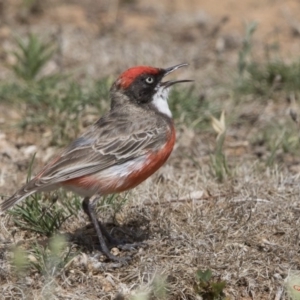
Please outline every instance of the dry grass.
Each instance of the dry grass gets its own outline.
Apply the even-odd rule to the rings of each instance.
[[[200,299],[195,290],[197,270],[211,269],[214,279],[226,282],[225,294],[230,299],[289,299],[282,289],[290,270],[300,270],[300,250],[299,128],[289,117],[289,109],[299,114],[298,58],[287,64],[285,58],[276,63],[267,57],[256,61],[248,52],[243,56],[244,74],[238,74],[238,54],[243,48],[241,42],[245,33],[241,32],[239,38],[232,40],[234,35],[223,34],[222,22],[182,12],[166,11],[171,17],[167,20],[156,6],[150,11],[132,1],[121,1],[114,7],[105,2],[91,10],[90,6],[79,6],[75,1],[70,9],[78,24],[73,24],[63,5],[59,19],[63,27],[58,29],[50,14],[38,0],[35,6],[26,8],[16,20],[10,16],[10,27],[24,35],[23,22],[30,24],[30,32],[41,33],[47,29],[48,36],[52,36],[58,50],[39,75],[39,79],[58,72],[63,74],[58,84],[46,91],[42,89],[40,83],[32,82],[30,88],[2,65],[15,62],[12,54],[5,54],[1,65],[0,106],[0,182],[2,198],[7,197],[25,181],[33,153],[38,152],[34,168],[38,169],[62,146],[95,120],[108,106],[106,98],[108,86],[112,79],[105,76],[117,73],[131,65],[144,63],[162,66],[188,61],[192,66],[177,76],[194,78],[196,82],[192,90],[177,90],[170,101],[177,127],[177,144],[169,162],[151,178],[128,194],[125,203],[120,207],[116,204],[124,201],[124,195],[110,202],[103,202],[98,214],[117,237],[124,237],[130,241],[143,241],[146,245],[130,252],[112,249],[115,255],[132,255],[132,259],[127,266],[118,267],[107,262],[97,249],[98,244],[94,229],[80,209],[64,222],[60,229],[61,247],[55,249],[52,238],[17,226],[12,215],[0,213],[0,299]],[[218,119],[224,109],[227,129],[219,149],[211,122],[211,115]],[[62,204],[64,199],[73,200],[73,194],[58,193],[57,210]],[[249,41],[253,50],[265,48],[264,40]],[[15,49],[15,44],[9,34],[5,44],[5,50]],[[51,206],[51,197],[44,195],[45,207]],[[16,16],[17,1],[8,11]],[[99,9],[103,18],[99,21],[95,16]],[[104,79],[97,82],[92,79],[100,74]],[[89,17],[89,23],[81,14],[83,9]],[[130,30],[132,23],[140,29],[135,32]],[[157,35],[157,25],[164,29]],[[229,171],[224,171],[224,161]],[[151,21],[154,15],[156,22]]]
[[[273,299],[283,284],[283,279],[288,275],[289,269],[300,269],[299,252],[299,191],[298,176],[293,176],[275,168],[257,172],[255,165],[244,164],[236,169],[236,178],[221,185],[214,182],[206,170],[190,169],[189,173],[171,172],[168,167],[163,168],[160,175],[168,177],[167,183],[155,183],[155,177],[131,193],[131,199],[116,216],[117,224],[113,226],[117,235],[126,234],[127,238],[146,241],[147,246],[133,253],[133,260],[126,266],[115,269],[107,263],[100,263],[98,250],[91,250],[97,243],[94,231],[87,223],[82,213],[66,222],[60,232],[67,232],[71,241],[68,247],[80,247],[79,252],[67,266],[52,279],[53,298],[74,299],[85,297],[90,300],[98,297],[102,299],[110,299],[120,293],[127,297],[138,289],[147,290],[156,276],[165,276],[168,299],[194,299],[195,272],[199,269],[211,269],[214,275],[227,282],[226,294],[238,299],[249,296],[256,299],[265,297]],[[4,218],[1,224],[3,261],[1,266],[3,295],[17,299],[20,288],[28,298],[39,299],[47,282],[47,277],[32,269],[19,278],[15,276],[7,262],[11,246],[20,243],[26,248],[30,248],[34,240],[45,244],[45,238],[28,232],[21,231]],[[210,196],[205,196],[201,199],[190,199],[190,191],[209,191]],[[174,191],[178,195],[170,200],[170,191]],[[15,232],[13,240],[11,236],[11,232]],[[112,220],[105,218],[108,223]]]

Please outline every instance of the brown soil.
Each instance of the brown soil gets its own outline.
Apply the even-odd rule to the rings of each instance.
[[[178,130],[177,144],[170,160],[158,173],[130,193],[130,199],[114,221],[109,211],[102,217],[120,236],[125,231],[129,237],[137,236],[147,243],[147,247],[138,249],[129,265],[118,269],[102,262],[99,252],[90,248],[79,253],[74,260],[51,284],[54,299],[119,299],[128,298],[140,291],[153,290],[154,278],[164,278],[168,290],[167,299],[199,299],[194,290],[196,270],[210,268],[216,277],[227,282],[226,294],[232,299],[273,299],[280,293],[289,269],[300,269],[299,252],[299,157],[280,153],[277,168],[261,167],[259,157],[265,155],[267,149],[250,146],[249,136],[260,132],[270,119],[280,122],[286,119],[289,103],[271,99],[266,103],[248,101],[243,107],[235,107],[225,98],[224,106],[229,116],[233,110],[246,125],[229,128],[225,152],[237,166],[233,177],[220,185],[210,170],[210,155],[215,144],[215,135],[192,130],[183,125]],[[195,79],[196,91],[209,97],[220,94],[221,87],[216,83],[228,80],[228,70],[235,68],[245,32],[245,22],[258,21],[258,28],[253,38],[253,56],[264,61],[266,50],[278,45],[279,50],[270,50],[274,56],[279,56],[287,61],[299,57],[300,43],[300,2],[296,0],[245,0],[241,1],[227,0],[146,1],[36,0],[33,7],[26,7],[21,0],[1,0],[0,5],[0,81],[13,79],[14,75],[7,66],[15,61],[10,52],[15,49],[14,34],[22,36],[31,31],[54,40],[59,44],[59,52],[43,72],[48,73],[60,71],[71,72],[78,81],[110,75],[114,78],[121,71],[135,64],[148,64],[162,67],[186,61],[191,66],[179,76]],[[21,117],[21,108],[12,108],[0,101],[0,186],[3,197],[10,195],[25,181],[30,159],[35,151],[39,168],[59,149],[48,148],[46,135],[39,135],[34,132],[21,133],[13,127]],[[48,299],[44,294],[45,281],[38,272],[19,278],[12,272],[9,262],[11,247],[17,243],[30,247],[34,241],[44,242],[46,238],[27,231],[21,231],[6,214],[0,213],[0,289],[3,299]],[[93,246],[96,242],[95,234],[82,212],[77,219],[69,219],[61,230],[75,239],[80,237]],[[287,299],[284,293],[277,299]]]

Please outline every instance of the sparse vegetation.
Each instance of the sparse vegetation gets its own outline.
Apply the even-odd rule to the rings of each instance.
[[[299,51],[293,56],[281,51],[279,42],[271,36],[271,47],[262,21],[251,22],[233,33],[222,27],[229,19],[219,23],[212,16],[210,22],[201,19],[194,8],[197,19],[190,11],[186,14],[174,4],[170,10],[162,10],[165,3],[161,3],[158,11],[151,1],[146,8],[139,1],[98,2],[89,7],[83,2],[58,2],[53,8],[44,1],[26,0],[14,20],[12,7],[3,23],[14,27],[13,34],[0,24],[0,39],[5,42],[0,50],[0,184],[2,197],[9,197],[25,180],[26,170],[34,174],[30,147],[36,145],[37,158],[35,164],[38,168],[46,162],[49,156],[77,136],[109,108],[109,89],[115,76],[124,69],[135,64],[150,64],[163,67],[173,63],[187,62],[191,67],[176,74],[179,78],[196,80],[194,85],[179,86],[173,89],[169,100],[177,131],[176,147],[166,166],[145,183],[127,194],[113,195],[100,199],[97,208],[98,217],[115,237],[145,242],[149,246],[137,248],[128,254],[134,258],[123,268],[106,261],[99,250],[96,233],[81,209],[81,198],[71,193],[62,191],[34,195],[12,208],[9,214],[0,214],[0,292],[4,299],[145,299],[201,299],[205,300],[250,299],[287,299],[288,293],[297,297],[296,281],[300,267],[299,255],[299,149],[300,145],[299,124],[299,100],[300,74]],[[299,34],[289,35],[290,29],[277,30],[276,37],[284,33],[289,52],[295,49],[287,43]],[[272,25],[271,32],[289,23],[280,19],[281,13],[277,13],[276,24]],[[63,23],[65,17],[67,26],[53,27],[53,17]],[[125,250],[111,248],[113,255],[125,255]],[[131,39],[132,24],[139,24],[134,33]],[[184,15],[190,23],[183,25]],[[297,125],[289,117],[290,110]],[[165,30],[156,30],[162,23]],[[132,21],[126,28],[129,16]],[[274,9],[276,3],[266,10]]]
[[[29,81],[36,80],[38,75],[53,55],[55,50],[55,47],[52,42],[42,42],[37,36],[33,34],[29,34],[26,42],[19,37],[17,37],[16,40],[18,47],[18,49],[12,53],[15,56],[16,62],[12,67],[13,70],[18,77],[24,80]],[[48,79],[47,77],[44,77],[43,80]]]
[[[72,249],[67,243],[65,238],[61,235],[57,235],[52,237],[49,241],[48,245],[46,247],[36,244],[29,252],[29,261],[31,266],[42,275],[52,278],[60,272],[66,265],[70,261],[74,254],[75,253],[71,254]]]
[[[238,92],[248,94],[252,94],[265,97],[265,98],[274,96],[274,92],[275,93],[279,91],[284,91],[288,93],[294,92],[298,93],[300,89],[300,63],[298,60],[288,63],[285,62],[281,59],[267,59],[266,63],[262,64],[258,62],[252,61],[245,68],[245,73],[244,78],[241,83],[238,87]]]
[[[288,63],[286,62],[278,55],[274,58],[268,52],[264,59],[264,63],[253,56],[252,51],[253,47],[252,43],[253,37],[258,26],[254,21],[246,25],[246,31],[241,50],[239,51],[238,68],[238,78],[236,82],[236,92],[243,94],[249,94],[262,97],[266,99],[275,95],[279,91],[283,91],[289,93],[297,93],[300,89],[300,60],[296,59]]]
[[[31,246],[29,250],[23,250],[20,246],[14,249],[12,263],[12,269],[16,271],[17,276],[19,277],[19,282],[16,284],[22,289],[24,289],[25,277],[33,274],[37,274],[40,276],[43,288],[42,287],[41,295],[42,299],[52,299],[55,293],[55,285],[56,287],[55,279],[71,261],[75,257],[76,253],[68,246],[64,237],[60,235],[56,235],[51,238],[46,245],[40,245],[37,243]]]
[[[245,35],[243,39],[242,46],[239,52],[238,59],[238,74],[239,78],[241,78],[246,75],[244,74],[246,73],[248,68],[251,63],[252,38],[257,28],[257,23],[255,22],[251,22],[247,24],[246,23],[245,34]]]
[[[213,128],[216,132],[217,133],[215,150],[213,155],[211,155],[211,164],[213,172],[217,179],[221,182],[224,180],[227,175],[230,175],[230,171],[227,162],[226,157],[224,153],[224,145],[226,134],[225,114],[224,110],[221,115],[219,120],[212,116],[211,118],[212,120],[212,126]]]
[[[111,212],[113,216],[116,216],[117,213],[120,212],[124,205],[128,199],[128,193],[123,193],[125,194],[118,194],[120,195],[114,194],[112,194],[101,198],[98,203],[97,206],[97,210],[100,214],[109,211]]]
[[[196,292],[201,296],[203,300],[224,300],[229,299],[225,297],[225,295],[224,290],[226,286],[226,282],[219,280],[214,280],[212,277],[212,270],[208,269],[204,271],[198,270],[196,274],[196,279],[197,281],[195,287]]]
[[[0,97],[3,102],[12,104],[19,107],[20,105],[24,107],[22,116],[18,125],[22,131],[26,130],[44,132],[51,127],[51,138],[50,145],[55,146],[64,146],[72,139],[78,135],[82,127],[91,124],[90,120],[87,124],[83,124],[86,114],[95,115],[95,121],[99,113],[109,108],[108,95],[111,81],[107,78],[91,83],[85,88],[62,74],[54,74],[47,76],[38,77],[39,73],[53,54],[53,43],[42,43],[37,36],[30,34],[27,42],[18,39],[18,49],[14,52],[17,58],[17,62],[12,67],[17,77],[25,80],[25,82],[18,80],[12,83],[4,83],[0,84]],[[93,107],[95,112],[90,112]]]
[[[24,229],[50,236],[58,230],[67,219],[73,216],[76,216],[78,212],[81,207],[81,203],[78,196],[70,197],[66,197],[66,193],[61,192],[52,199],[47,199],[40,194],[35,194],[26,199],[21,205],[17,205],[9,211],[12,216],[15,223],[19,227],[24,230]],[[63,200],[63,204],[60,204],[56,201],[59,196]]]
[[[194,87],[193,86],[189,88],[176,89],[176,88],[172,90],[171,95],[169,102],[170,108],[172,111],[174,117],[178,123],[186,124],[193,128],[200,128],[206,130],[210,127],[210,114],[214,114],[219,112],[220,108],[212,103],[205,95],[197,95]],[[202,111],[203,113],[199,115],[199,111]]]
[[[72,216],[76,215],[81,207],[81,203],[78,196],[75,195],[71,198],[66,196],[66,192],[60,191],[48,199],[40,194],[34,194],[25,199],[23,203],[15,205],[9,212],[13,217],[15,224],[21,228],[49,236],[53,235],[61,226],[66,220]],[[32,174],[32,168],[35,158],[35,154],[32,159],[28,170],[27,181],[31,180]],[[59,198],[63,199],[63,204],[61,205],[55,201]]]

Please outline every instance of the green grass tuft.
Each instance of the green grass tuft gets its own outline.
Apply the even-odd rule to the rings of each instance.
[[[185,88],[181,89],[174,88],[171,92],[169,100],[169,106],[174,118],[178,122],[188,125],[190,127],[194,128],[209,129],[211,120],[210,116],[220,112],[220,107],[215,103],[206,97],[207,96],[197,94],[193,85],[189,88]]]
[[[275,92],[279,91],[292,92],[300,92],[300,59],[290,63],[286,63],[281,60],[275,60],[273,61],[267,61],[266,65],[256,62],[252,62],[247,66],[244,77],[237,88],[237,92],[248,94],[253,94],[261,96],[271,96]]]
[[[12,53],[16,59],[16,63],[12,67],[13,70],[18,77],[24,80],[29,81],[35,80],[40,72],[46,64],[52,57],[56,49],[55,45],[51,42],[42,42],[37,36],[33,34],[29,34],[26,42],[19,37],[16,38],[18,49]]]
[[[58,274],[66,265],[71,259],[75,255],[72,255],[71,247],[68,246],[65,238],[61,235],[57,235],[52,237],[49,243],[46,247],[40,246],[42,245],[36,244],[30,251],[30,265],[41,274],[42,274],[48,277],[52,277]]]
[[[194,287],[195,290],[197,294],[201,296],[203,300],[225,300],[227,299],[224,292],[224,288],[226,287],[226,282],[218,280],[214,280],[212,277],[212,270],[208,269],[204,271],[198,270],[196,274],[196,283]]]
[[[60,205],[57,201],[56,203],[57,198],[50,199],[37,193],[29,197],[20,205],[16,205],[13,209],[9,210],[9,213],[14,217],[14,221],[16,225],[23,229],[28,230],[49,236],[53,234],[61,227],[63,223],[71,217],[76,216],[78,212],[81,207],[81,202],[79,197],[75,196],[71,198],[66,196],[66,192],[60,191],[59,196],[63,201],[63,205]]]

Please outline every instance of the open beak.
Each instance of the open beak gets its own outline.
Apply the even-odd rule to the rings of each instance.
[[[174,84],[182,82],[193,82],[193,80],[170,80],[172,81],[161,82],[161,84],[159,84],[165,88],[172,86]],[[187,63],[183,63],[181,64],[175,65],[175,66],[164,69],[164,76],[165,76],[180,68],[188,65]]]

